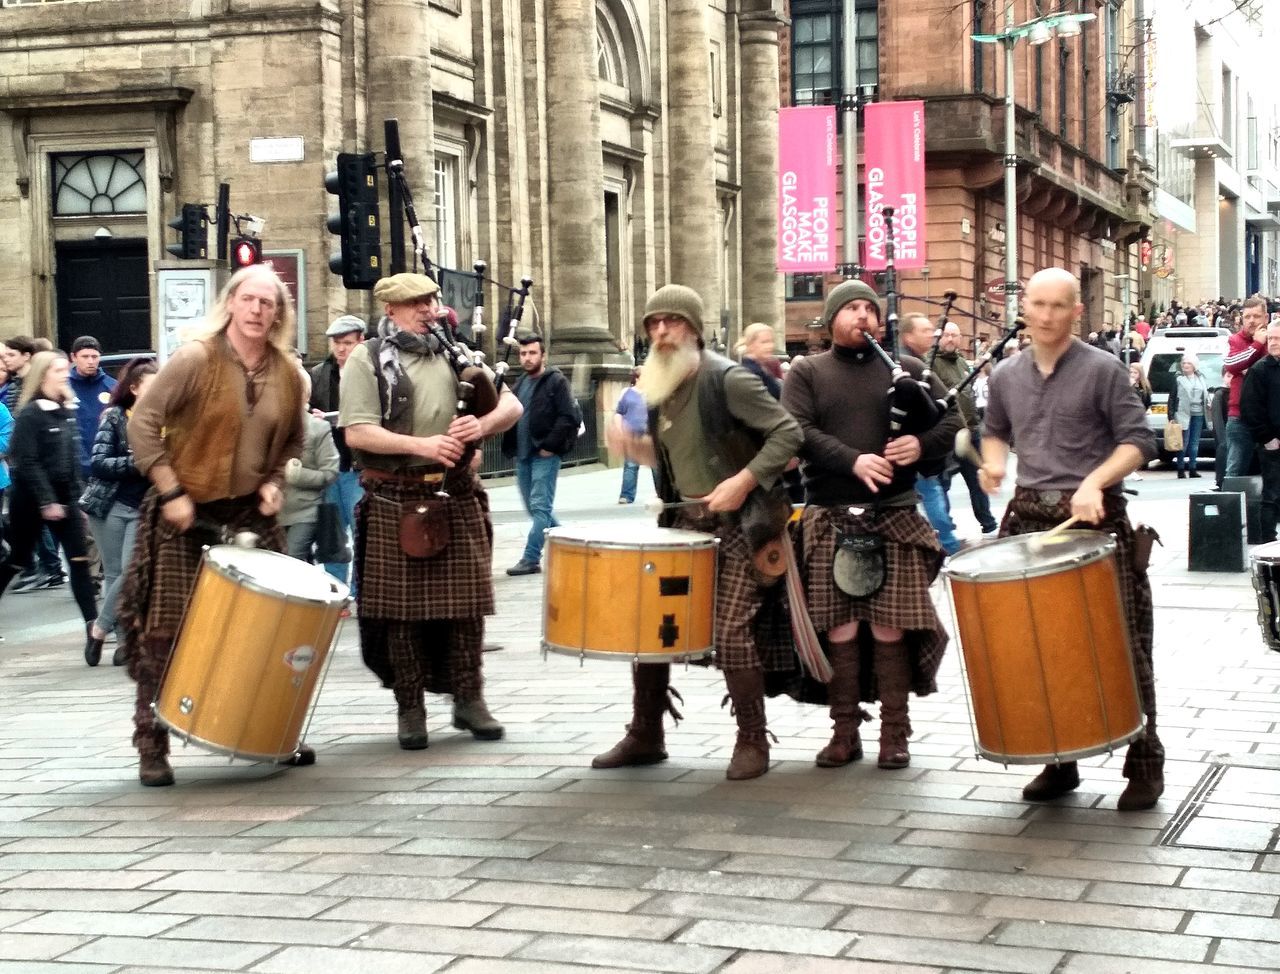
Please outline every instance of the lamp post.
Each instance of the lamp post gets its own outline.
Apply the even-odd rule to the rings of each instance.
[[[1050,41],[1056,32],[1061,37],[1079,36],[1081,23],[1095,19],[1094,13],[1053,13],[1014,25],[1013,4],[1011,0],[1005,7],[1005,29],[997,34],[972,34],[971,39],[979,43],[1003,45],[1005,68],[1005,143],[1004,166],[1005,216],[1005,271],[1004,294],[1006,328],[1012,328],[1018,312],[1018,226],[1016,173],[1017,167],[1015,77],[1014,48],[1018,40],[1025,37],[1035,46]]]

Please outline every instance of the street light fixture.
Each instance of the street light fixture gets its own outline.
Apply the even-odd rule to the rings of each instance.
[[[1005,299],[1005,326],[1012,329],[1018,313],[1018,226],[1016,180],[1017,169],[1014,46],[1024,36],[1032,44],[1045,43],[1057,33],[1061,38],[1080,35],[1082,23],[1096,18],[1094,13],[1053,13],[1018,24],[1013,24],[1013,3],[1009,2],[1005,10],[1005,30],[994,34],[972,34],[971,39],[978,43],[1003,45],[1005,56],[1005,144],[1004,167],[1006,224],[1004,300]]]

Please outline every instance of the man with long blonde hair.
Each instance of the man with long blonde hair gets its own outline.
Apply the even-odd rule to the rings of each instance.
[[[210,312],[203,334],[176,349],[129,420],[128,436],[137,469],[153,483],[140,508],[136,546],[121,604],[120,622],[126,632],[125,655],[130,675],[137,683],[134,742],[140,753],[140,780],[145,786],[172,785],[168,730],[157,723],[151,707],[199,571],[203,545],[210,543],[210,525],[230,532],[251,531],[259,536],[261,546],[282,552],[285,537],[275,520],[282,504],[285,463],[300,456],[303,442],[301,376],[289,347],[295,322],[292,301],[282,282],[269,268],[258,265],[240,270],[230,278]],[[303,745],[291,763],[313,764],[315,753]]]

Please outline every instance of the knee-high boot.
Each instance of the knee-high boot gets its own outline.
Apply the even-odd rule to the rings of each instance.
[[[758,777],[767,772],[769,764],[769,747],[764,698],[764,678],[762,670],[736,670],[723,672],[738,727],[736,743],[725,777],[730,780],[744,780]]]
[[[682,716],[675,708],[671,698],[680,699],[679,695],[670,685],[670,664],[645,664],[633,664],[633,717],[627,726],[625,736],[611,749],[595,757],[591,767],[602,769],[655,764],[667,759],[664,743],[663,718],[669,711],[677,722]]]
[[[908,699],[911,683],[911,668],[905,641],[883,642],[876,640],[874,644],[874,660],[879,689],[881,708],[880,748],[878,766],[883,769],[900,769],[909,766],[910,759],[907,741],[912,731],[908,716]]]
[[[863,758],[863,750],[858,727],[864,717],[860,707],[859,686],[860,653],[856,639],[843,642],[831,642],[830,647],[830,661],[834,672],[828,687],[833,732],[831,742],[816,755],[816,766],[830,768],[843,766]]]

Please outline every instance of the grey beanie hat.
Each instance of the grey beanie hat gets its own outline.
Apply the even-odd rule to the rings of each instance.
[[[883,310],[879,297],[871,286],[861,280],[851,279],[842,282],[830,291],[825,302],[823,314],[823,324],[830,331],[833,320],[838,311],[852,301],[862,299],[871,302],[875,307],[878,320],[883,320]]]
[[[701,341],[704,327],[703,319],[704,309],[702,300],[696,291],[689,287],[678,284],[667,284],[652,295],[646,304],[643,317],[646,324],[650,317],[660,315],[677,315],[690,322]]]

